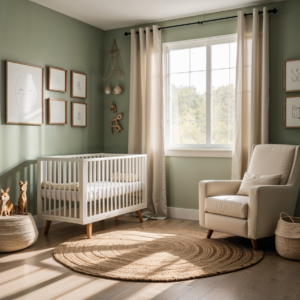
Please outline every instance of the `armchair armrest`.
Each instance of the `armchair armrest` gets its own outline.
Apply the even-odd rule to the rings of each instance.
[[[276,186],[265,185],[261,186],[254,186],[250,189],[248,209],[248,238],[254,239],[265,238],[263,237],[273,236],[279,219],[279,214],[283,211],[293,216],[297,198],[298,189],[291,185],[274,185]]]
[[[229,195],[235,195],[237,192],[241,184],[242,180],[209,180],[205,181],[200,181],[199,184],[199,223],[201,227],[205,227],[205,212],[204,208],[205,204],[205,198],[212,196]]]

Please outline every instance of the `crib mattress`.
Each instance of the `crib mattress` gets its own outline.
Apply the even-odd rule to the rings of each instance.
[[[87,201],[91,201],[103,199],[108,198],[135,193],[142,190],[142,183],[140,182],[98,182],[94,183],[92,182],[87,184],[87,191],[86,197]],[[51,199],[55,200],[55,195],[57,201],[58,199],[69,201],[71,196],[71,201],[79,201],[79,195],[80,191],[58,190],[50,189],[52,190],[42,188],[41,190],[42,198],[45,198],[50,199],[50,190],[51,192]]]

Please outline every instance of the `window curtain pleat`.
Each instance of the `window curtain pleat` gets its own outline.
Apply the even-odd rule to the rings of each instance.
[[[162,54],[161,31],[158,30],[158,26],[154,25],[153,28],[148,27],[139,29],[139,34],[136,34],[136,30],[131,29],[131,59],[130,82],[130,99],[129,120],[128,153],[133,154],[147,154],[147,164],[148,170],[147,187],[148,191],[147,208],[143,212],[143,216],[154,219],[163,219],[167,217],[166,189],[165,170],[164,135],[164,113],[162,83]]]
[[[263,12],[260,16],[258,9],[253,9],[253,17],[245,17],[242,11],[238,12],[237,56],[236,77],[236,93],[235,116],[235,137],[232,161],[232,179],[242,179],[244,174],[247,170],[251,155],[252,146],[256,144],[268,144],[268,126],[269,118],[268,114],[269,108],[269,28],[268,11],[264,7]]]

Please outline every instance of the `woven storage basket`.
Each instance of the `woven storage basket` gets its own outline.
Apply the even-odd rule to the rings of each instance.
[[[300,218],[295,217],[291,217],[287,214],[282,212],[279,219],[275,233],[275,241],[276,249],[279,255],[287,259],[300,260]],[[286,215],[286,217],[282,217],[282,213]]]
[[[20,250],[28,247],[34,243],[38,237],[38,233],[35,222],[31,214],[29,212],[28,215],[20,215],[4,216],[0,216],[0,252],[10,252]]]

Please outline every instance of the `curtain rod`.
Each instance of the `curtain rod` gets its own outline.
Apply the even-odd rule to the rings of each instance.
[[[222,18],[209,20],[203,21],[198,21],[196,22],[183,24],[170,26],[162,27],[158,28],[158,30],[173,28],[178,27],[193,25],[199,25],[204,23],[217,21],[236,18],[239,16],[229,16],[231,17],[226,17]],[[276,14],[277,13],[277,9],[275,8],[267,11],[269,12],[267,13],[272,13]],[[127,36],[131,34],[131,32],[125,32],[124,35]],[[243,16],[249,16],[254,14],[252,13],[248,13]],[[259,14],[263,14],[263,11],[259,11]],[[136,34],[139,34],[139,31],[137,31]],[[150,31],[153,32],[152,28]],[[145,30],[144,32],[146,32]]]

